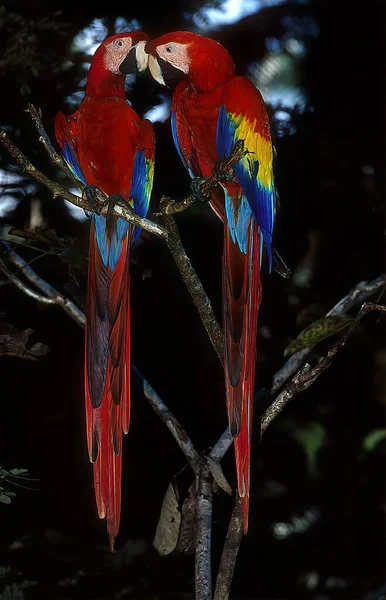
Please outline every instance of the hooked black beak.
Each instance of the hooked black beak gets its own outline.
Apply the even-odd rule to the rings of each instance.
[[[122,75],[126,75],[132,73],[137,73],[138,70],[136,56],[136,48],[137,47],[133,46],[119,67],[119,70]]]
[[[148,62],[148,55],[145,51],[146,40],[142,40],[133,46],[121,64],[119,68],[120,73],[124,75],[132,73],[142,72],[147,68]]]
[[[166,86],[170,88],[174,88],[180,81],[188,79],[187,74],[172,65],[159,57],[157,59],[164,81]]]

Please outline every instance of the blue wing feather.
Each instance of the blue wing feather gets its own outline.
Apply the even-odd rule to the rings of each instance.
[[[146,217],[149,206],[152,187],[154,162],[150,159],[147,159],[143,150],[136,153],[133,169],[132,184],[130,197],[133,201],[135,212],[141,217]],[[135,244],[141,232],[141,228],[135,226],[133,236],[133,244]]]
[[[255,218],[260,230],[267,250],[270,270],[272,266],[272,239],[275,215],[275,204],[276,200],[274,186],[269,189],[260,182],[258,177],[259,167],[258,161],[253,158],[255,149],[245,146],[249,153],[237,162],[234,166],[235,173],[243,189],[244,195],[249,205],[251,212]],[[228,112],[224,104],[219,111],[216,142],[220,161],[230,156],[237,141],[243,138],[238,136],[240,124],[244,125],[242,115],[235,116]],[[245,253],[247,236],[245,229],[249,226],[248,212],[243,203],[245,198],[241,198],[241,208],[237,215],[237,224],[233,223],[234,234],[239,244],[240,249]],[[228,220],[231,213],[228,199],[226,203]]]

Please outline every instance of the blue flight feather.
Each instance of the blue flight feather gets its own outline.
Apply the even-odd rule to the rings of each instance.
[[[173,140],[178,153],[183,164],[188,171],[191,178],[193,179],[195,176],[188,163],[181,151],[179,146],[177,130],[176,116],[176,112],[175,111],[171,111],[171,124]]]
[[[275,216],[275,206],[276,200],[274,188],[268,189],[258,180],[258,172],[259,166],[257,161],[253,159],[253,149],[245,148],[252,152],[239,160],[234,166],[235,173],[243,189],[244,194],[249,204],[251,210],[257,222],[268,253],[269,271],[272,267],[272,239]],[[220,160],[229,157],[233,150],[236,142],[240,139],[238,136],[238,121],[229,113],[223,104],[219,111],[216,136],[216,140],[217,148]],[[248,226],[247,220],[243,217],[238,228],[237,238],[240,248],[244,252],[242,246],[245,248],[242,241],[247,239],[247,231],[241,232],[242,227]],[[228,211],[227,207],[227,215],[229,220]]]

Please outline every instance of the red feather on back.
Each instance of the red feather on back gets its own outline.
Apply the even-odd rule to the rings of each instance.
[[[134,227],[121,219],[93,215],[90,232],[88,281],[86,306],[85,393],[87,441],[90,460],[94,463],[94,486],[99,518],[106,518],[111,550],[119,530],[121,508],[122,434],[128,432],[130,420],[130,304],[129,249],[134,240]],[[67,118],[60,112],[55,121],[56,137],[70,168],[77,177],[89,185],[95,185],[108,195],[120,194],[146,214],[152,186],[152,170],[142,174],[140,198],[132,198],[134,165],[138,156],[142,157],[142,164],[153,163],[155,146],[153,129],[149,122],[141,120],[127,102],[123,75],[113,73],[106,68],[105,50],[118,38],[125,42],[131,36],[133,44],[148,37],[140,32],[113,36],[104,42],[95,53],[89,74],[85,97],[77,111]]]

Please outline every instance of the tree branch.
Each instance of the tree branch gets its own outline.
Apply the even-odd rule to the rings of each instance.
[[[240,499],[237,493],[225,541],[217,576],[215,591],[213,600],[228,600],[234,572],[237,556],[243,536],[243,518]]]
[[[48,136],[43,126],[41,119],[41,110],[35,108],[32,104],[28,104],[26,112],[30,114],[32,121],[36,128],[39,135],[39,142],[41,142],[47,152],[53,163],[57,166],[79,187],[80,187],[81,182],[76,178],[68,167],[66,163],[62,158],[59,153],[57,153]]]
[[[386,286],[386,273],[370,282],[360,282],[325,315],[328,316],[335,316],[347,313],[355,306],[362,303],[377,292],[381,291]],[[303,364],[304,360],[311,352],[314,346],[312,346],[295,353],[291,356],[280,370],[273,376],[271,393],[277,392],[299,368]]]
[[[196,477],[196,533],[195,556],[195,600],[212,600],[211,548],[212,522],[213,479],[208,465],[206,461],[201,461],[199,471]]]
[[[347,340],[363,317],[368,313],[372,311],[386,312],[386,306],[367,302],[362,305],[358,314],[352,324],[347,328],[346,332],[329,350],[326,355],[315,367],[311,368],[308,364],[304,365],[282,392],[279,395],[263,415],[261,423],[261,437],[272,421],[281,411],[292,398],[296,394],[303,391],[312,385],[316,380],[331,364],[334,357],[337,353],[345,344]],[[343,302],[348,297],[345,297],[340,303],[343,307]],[[374,286],[370,284],[371,294]]]
[[[171,201],[167,197],[162,197],[160,206],[167,234],[166,243],[171,253],[179,271],[187,287],[200,316],[212,344],[222,364],[224,357],[224,350],[223,333],[214,315],[211,304],[197,275],[183,247],[176,224],[173,218],[167,211]]]
[[[19,279],[5,268],[6,272],[4,270],[4,263],[0,261],[3,270],[9,279],[20,289],[25,293],[32,296],[38,301],[49,304],[55,304],[59,306],[82,327],[85,328],[85,315],[76,305],[38,276],[29,265],[25,262],[23,258],[10,249],[10,245],[3,242],[2,245],[7,250],[6,257],[14,266],[21,270],[26,279],[36,287],[43,294],[38,294],[29,288]]]
[[[132,370],[141,381],[143,394],[157,415],[169,430],[183,453],[190,463],[194,472],[197,473],[198,469],[195,461],[199,458],[199,456],[185,430],[173,414],[146,380],[141,374],[136,367],[132,363]]]
[[[67,190],[59,184],[50,180],[29,161],[25,156],[13,143],[3,129],[0,129],[0,141],[9,152],[24,171],[28,173],[51,191],[55,197],[61,197],[73,204],[87,211],[92,212],[94,211],[85,198],[76,195]],[[139,227],[164,239],[167,235],[166,230],[161,226],[136,214],[132,208],[127,204],[117,204],[114,208],[114,214],[134,225]],[[83,190],[84,186],[81,182],[77,181],[78,188]],[[107,214],[107,205],[101,214]],[[102,198],[105,197],[101,191]]]

